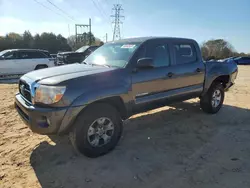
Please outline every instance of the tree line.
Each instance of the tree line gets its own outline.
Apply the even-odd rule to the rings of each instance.
[[[16,49],[25,48],[42,49],[47,50],[51,53],[57,53],[61,51],[68,51],[75,50],[85,45],[89,45],[90,42],[93,45],[101,45],[104,43],[100,39],[96,38],[93,33],[84,33],[76,38],[74,35],[66,38],[61,35],[57,35],[53,33],[49,33],[45,32],[41,34],[37,34],[33,36],[29,31],[25,31],[22,35],[15,33],[9,33],[4,36],[0,36],[0,51],[7,49]],[[215,60],[228,58],[234,56],[250,56],[250,54],[238,53],[234,48],[228,41],[221,39],[217,39],[213,40],[204,41],[201,45],[201,51],[204,60],[216,59]]]
[[[0,37],[0,51],[7,49],[17,49],[24,48],[43,49],[47,50],[51,53],[56,53],[59,51],[67,51],[71,50],[71,48],[68,43],[66,38],[65,38],[61,35],[56,35],[53,33],[47,33],[45,32],[41,34],[37,34],[33,36],[29,31],[25,31],[22,35],[15,33],[8,33],[6,36]]]
[[[233,46],[227,41],[222,39],[217,39],[213,40],[209,40],[201,44],[201,50],[204,61],[205,60],[216,59],[214,60],[224,59],[230,57],[240,56],[241,57],[246,56],[250,56],[250,54],[242,53],[244,52],[239,53],[235,50]]]
[[[75,50],[85,45],[88,45],[90,37],[91,37],[91,44],[96,45],[100,45],[102,42],[91,33],[84,33],[81,38],[79,36],[77,44],[75,36],[72,36],[67,39],[61,35],[57,35],[53,33],[49,33],[45,32],[41,34],[37,34],[33,36],[29,31],[25,31],[22,35],[13,32],[9,33],[4,36],[0,36],[0,51],[8,49],[25,49],[23,48],[31,49],[29,48],[36,49],[42,49],[47,50],[51,53],[57,53],[61,51],[68,51]]]

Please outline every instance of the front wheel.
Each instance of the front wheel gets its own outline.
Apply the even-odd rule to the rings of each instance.
[[[223,105],[225,92],[223,87],[221,83],[214,83],[209,89],[206,94],[202,97],[200,101],[200,105],[203,111],[207,113],[214,114],[218,112],[221,109],[222,105]]]
[[[122,130],[122,121],[119,114],[116,109],[112,106],[108,104],[98,103],[100,104],[94,104],[90,106],[82,113],[77,117],[74,127],[69,136],[73,146],[78,152],[88,157],[94,158],[105,154],[112,150],[117,144],[121,136]]]

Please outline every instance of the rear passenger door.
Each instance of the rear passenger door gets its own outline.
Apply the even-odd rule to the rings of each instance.
[[[187,42],[183,41],[185,42],[172,43],[171,45],[171,49],[174,55],[174,60],[173,64],[171,68],[172,72],[171,71],[172,76],[172,80],[174,83],[175,87],[176,95],[185,95],[190,94],[195,96],[199,96],[203,89],[203,86],[205,74],[205,66],[201,59],[199,54],[200,52],[195,45],[191,42]]]
[[[19,51],[19,59],[17,63],[17,65],[20,69],[20,71],[24,74],[33,70],[34,70],[34,66],[36,63],[33,58],[33,53],[29,51]]]
[[[33,51],[20,51],[19,54],[19,61],[17,63],[20,68],[21,71],[22,69],[22,73],[26,73],[35,70],[36,66],[40,64],[41,65],[48,64],[49,59],[48,58],[45,54],[39,52]]]
[[[34,51],[31,56],[33,61],[35,62],[35,66],[34,64],[35,68],[37,65],[47,65],[48,67],[53,65],[54,63],[53,64],[53,59],[48,57],[48,55],[41,51]],[[35,69],[34,67],[33,70]]]

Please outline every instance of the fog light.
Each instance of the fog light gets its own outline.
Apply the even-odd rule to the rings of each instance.
[[[38,121],[38,125],[43,128],[45,128],[49,127],[50,123],[50,121],[44,116],[42,116],[40,121]]]
[[[39,122],[38,125],[43,128],[45,128],[49,127],[49,124],[46,122]]]

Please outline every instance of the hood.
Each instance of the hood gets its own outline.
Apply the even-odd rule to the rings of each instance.
[[[109,68],[101,66],[96,66],[81,64],[69,64],[71,65],[67,65],[49,68],[33,71],[28,73],[24,75],[21,79],[25,79],[25,77],[27,77],[32,80],[36,81],[36,82],[44,80],[48,80],[48,84],[56,84],[66,80],[72,79],[93,74],[101,73],[110,71],[116,69],[114,68]]]

